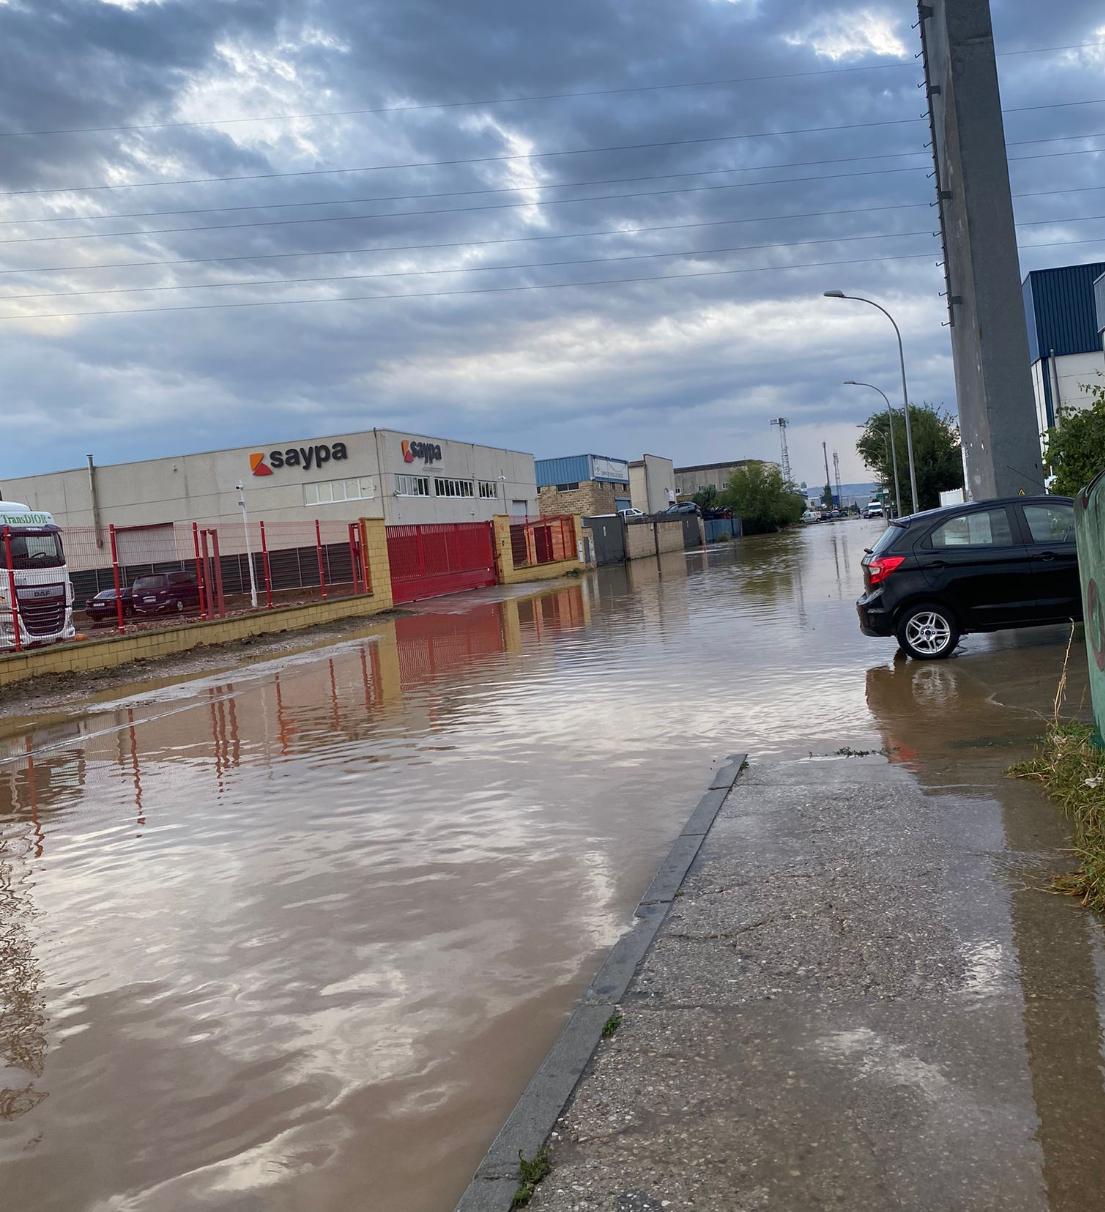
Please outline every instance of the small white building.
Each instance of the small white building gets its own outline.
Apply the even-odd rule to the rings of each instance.
[[[143,527],[195,521],[210,526],[240,522],[237,485],[242,482],[251,517],[273,522],[353,521],[361,517],[382,518],[389,524],[485,521],[496,515],[539,516],[534,459],[531,454],[406,432],[373,430],[117,464],[95,465],[90,457],[88,467],[0,480],[0,497],[53,513],[62,529],[81,527]]]
[[[672,459],[646,454],[639,460],[628,463],[631,505],[649,515],[662,512],[676,501],[675,478]]]

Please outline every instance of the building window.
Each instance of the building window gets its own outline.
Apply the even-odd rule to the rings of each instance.
[[[403,496],[430,496],[429,478],[402,474],[398,474],[395,478],[396,490],[396,495]]]
[[[474,493],[473,482],[469,480],[435,478],[435,494],[440,497],[472,497]]]
[[[498,483],[493,481],[479,481],[479,497],[482,499],[497,499],[499,494],[498,489]]]
[[[308,483],[304,485],[304,505],[313,505],[338,503],[350,500],[373,499],[375,495],[371,479],[367,477]]]
[[[580,486],[578,482],[557,484],[555,489],[559,492],[571,491],[578,490]]]

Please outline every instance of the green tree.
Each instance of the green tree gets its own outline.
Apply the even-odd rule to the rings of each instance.
[[[1048,431],[1045,458],[1055,477],[1051,490],[1059,495],[1075,496],[1093,480],[1105,467],[1105,387],[1089,387],[1094,402],[1088,409],[1062,412],[1058,428]]]
[[[831,509],[834,505],[834,498],[831,485],[827,483],[822,490],[821,497],[822,504],[827,508]]]
[[[939,506],[940,492],[964,487],[960,432],[953,417],[943,409],[925,403],[909,405],[919,500],[914,506],[910,486],[904,418],[899,409],[894,412],[894,442],[896,448],[903,509],[907,512]],[[863,434],[857,442],[857,449],[867,467],[871,469],[884,489],[893,495],[894,485],[889,439],[890,421],[884,409],[867,419]]]
[[[720,507],[720,493],[715,485],[707,485],[693,494],[692,499],[702,510],[711,510]]]
[[[745,532],[750,534],[773,532],[798,521],[804,509],[804,501],[793,485],[785,482],[779,468],[773,464],[752,463],[735,471],[720,501],[741,518]]]

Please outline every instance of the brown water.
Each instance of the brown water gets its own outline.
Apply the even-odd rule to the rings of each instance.
[[[0,740],[0,1193],[19,1212],[150,1212],[180,1208],[322,1212],[359,1206],[405,1212],[448,1210],[606,948],[619,936],[652,872],[720,760],[733,750],[794,755],[882,745],[935,782],[993,781],[1043,725],[1067,641],[1060,629],[965,641],[965,655],[939,666],[892,661],[894,644],[860,637],[853,614],[859,558],[878,526],[854,522],[601,572],[535,597],[488,592],[431,603],[344,644],[124,697],[67,721]],[[1071,697],[1085,693],[1076,650]]]

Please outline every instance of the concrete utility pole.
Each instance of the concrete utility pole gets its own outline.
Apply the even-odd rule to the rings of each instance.
[[[840,475],[840,462],[838,452],[834,450],[833,459],[834,474],[837,493],[837,504],[839,508],[843,508],[843,499]]]
[[[824,440],[822,443],[823,449],[823,454],[825,470],[825,486],[828,491],[830,499],[830,506],[832,502],[832,495],[831,480],[829,470],[827,450],[827,444]]]
[[[973,500],[1044,491],[1040,445],[1030,373],[1027,338],[989,0],[932,0],[918,5],[936,172],[935,177],[944,245],[947,298],[968,497]]]

